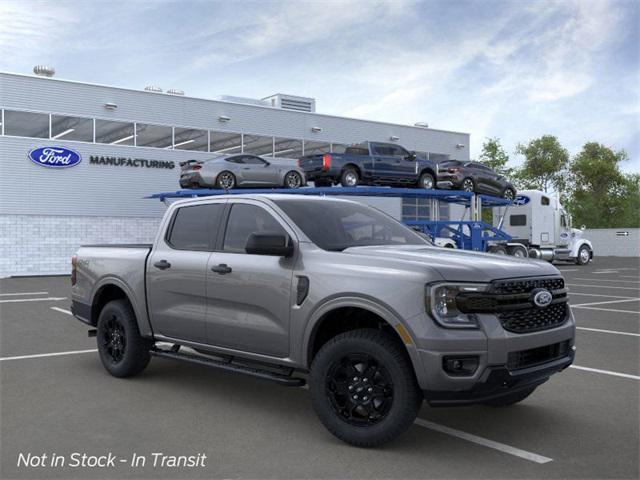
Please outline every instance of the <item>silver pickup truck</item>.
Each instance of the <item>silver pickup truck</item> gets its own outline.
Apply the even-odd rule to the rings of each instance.
[[[90,245],[81,247],[72,262],[72,312],[79,320],[91,326],[89,336],[96,336],[100,359],[109,373],[118,377],[134,376],[144,370],[153,355],[264,378],[289,386],[309,385],[313,406],[323,424],[338,438],[358,446],[377,446],[393,439],[411,425],[424,398],[433,406],[467,405],[473,403],[506,406],[522,401],[551,376],[573,362],[575,325],[560,272],[548,262],[438,248],[392,218],[373,208],[347,200],[272,194],[222,196],[176,202],[169,207],[153,245]]]

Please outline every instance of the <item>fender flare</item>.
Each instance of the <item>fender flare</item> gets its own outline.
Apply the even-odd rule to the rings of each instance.
[[[594,250],[593,249],[592,242],[586,239],[579,239],[573,246],[571,250],[571,257],[576,258],[578,254],[579,249],[584,245],[585,245],[589,248],[593,255]]]
[[[121,278],[114,276],[106,276],[97,281],[91,293],[90,300],[90,305],[93,317],[93,308],[98,292],[104,287],[111,285],[115,286],[121,289],[125,294],[134,311],[140,332],[143,337],[152,337],[153,333],[146,306],[146,298],[139,299],[127,284]]]
[[[339,308],[351,307],[366,310],[380,317],[392,327],[403,341],[406,350],[412,362],[416,377],[420,380],[423,370],[421,361],[416,345],[415,336],[412,330],[391,307],[381,303],[371,297],[353,294],[345,296],[341,296],[325,299],[311,314],[305,326],[302,339],[302,360],[308,369],[311,365],[310,347],[321,320],[326,314]],[[400,325],[403,332],[397,330]]]

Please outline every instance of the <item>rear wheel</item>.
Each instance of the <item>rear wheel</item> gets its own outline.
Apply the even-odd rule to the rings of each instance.
[[[133,309],[127,300],[114,300],[105,305],[100,313],[97,326],[97,343],[99,355],[103,365],[110,374],[116,377],[128,377],[136,375],[145,369],[150,359],[150,350],[153,344],[151,340],[141,337]]]
[[[338,335],[323,346],[315,357],[311,368],[310,385],[313,406],[320,420],[331,433],[345,442],[362,447],[373,447],[389,442],[407,429],[415,419],[423,397],[414,375],[412,366],[402,345],[395,339],[379,331],[371,329],[360,329]]]
[[[222,171],[218,176],[216,180],[216,186],[221,189],[228,190],[233,189],[236,185],[236,178],[231,172],[227,171]]]
[[[358,173],[355,169],[351,168],[346,168],[342,173],[340,182],[343,187],[354,187],[358,185],[359,181],[359,177]]]
[[[470,192],[474,192],[475,190],[475,185],[473,179],[469,178],[465,178],[462,183],[461,188],[463,191]]]
[[[523,245],[517,245],[513,246],[509,246],[507,249],[508,254],[515,257],[521,258],[525,258],[529,257],[527,248]]]
[[[535,391],[536,387],[526,389],[517,391],[505,396],[495,399],[482,402],[486,405],[497,407],[504,407],[513,405],[522,401],[532,394]]]
[[[289,171],[285,176],[284,183],[284,187],[292,189],[296,189],[301,187],[303,182],[302,177],[298,172],[294,171]]]
[[[515,191],[511,188],[506,188],[504,192],[503,193],[503,197],[504,199],[512,201],[515,197]]]
[[[591,258],[591,252],[588,246],[584,245],[582,245],[579,250],[577,255],[576,262],[579,265],[584,265],[588,264]]]
[[[434,189],[435,187],[435,181],[434,176],[430,173],[424,172],[420,177],[419,182],[418,184],[419,188],[428,189]]]
[[[500,245],[494,245],[489,248],[488,253],[492,253],[498,255],[507,255],[507,250],[504,246]]]

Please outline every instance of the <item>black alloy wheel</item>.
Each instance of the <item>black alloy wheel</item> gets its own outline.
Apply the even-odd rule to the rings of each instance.
[[[512,188],[508,188],[504,190],[503,197],[504,199],[512,201],[515,197],[515,193]]]
[[[359,426],[365,426],[374,425],[386,417],[393,403],[393,383],[388,371],[371,356],[363,353],[353,353],[336,360],[330,368],[326,380],[326,392],[334,412],[350,425]]]
[[[462,183],[462,190],[466,192],[474,192],[475,190],[475,186],[474,181],[470,178],[465,178]]]
[[[302,187],[302,177],[298,172],[294,171],[289,171],[285,176],[285,180],[284,185],[285,183],[286,188],[292,189],[296,189]]]
[[[126,337],[124,327],[118,318],[115,314],[111,314],[105,323],[104,334],[102,341],[105,350],[111,363],[116,364],[120,363],[124,357],[126,346]]]

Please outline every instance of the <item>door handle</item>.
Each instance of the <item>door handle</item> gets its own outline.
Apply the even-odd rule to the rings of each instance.
[[[171,264],[165,260],[161,260],[159,261],[154,263],[154,267],[155,267],[162,270],[167,269],[171,267]]]
[[[232,268],[225,264],[219,264],[219,265],[211,267],[212,271],[222,275],[232,272]]]

